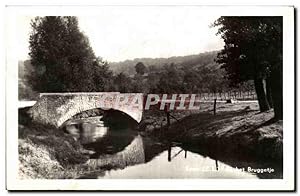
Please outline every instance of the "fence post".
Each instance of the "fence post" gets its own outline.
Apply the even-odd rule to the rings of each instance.
[[[169,129],[170,125],[170,112],[168,111],[166,112],[167,120],[167,126]]]
[[[168,145],[168,162],[171,162],[171,142],[169,142]]]
[[[216,114],[216,103],[217,99],[214,99],[214,105],[213,112],[215,116]]]

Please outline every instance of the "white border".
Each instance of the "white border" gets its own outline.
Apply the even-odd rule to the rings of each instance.
[[[14,34],[16,27],[16,17],[22,15],[81,15],[91,13],[96,13],[97,7],[89,6],[71,6],[67,7],[61,6],[57,7],[51,6],[50,7],[42,6],[38,7],[28,6],[23,7],[19,6],[15,7],[8,7],[5,9],[6,13],[5,27],[6,63],[7,90],[6,93],[6,112],[7,128],[6,132],[7,150],[7,187],[8,190],[154,190],[251,190],[294,190],[294,184],[294,95],[294,11],[293,7],[266,6],[253,6],[249,7],[239,6],[215,6],[202,6],[198,8],[211,10],[211,13],[217,13],[221,15],[240,16],[244,15],[253,16],[272,16],[276,15],[283,16],[284,26],[284,48],[283,52],[284,64],[283,70],[284,76],[284,122],[283,128],[284,136],[284,180],[279,180],[275,179],[269,180],[265,180],[261,179],[257,180],[232,180],[222,179],[218,180],[198,179],[174,180],[99,180],[101,179],[93,180],[17,180],[18,164],[18,145],[17,132],[18,128],[17,111],[18,92],[17,59],[14,58],[14,49],[17,45]]]

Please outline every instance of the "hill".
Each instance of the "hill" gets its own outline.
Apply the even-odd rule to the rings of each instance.
[[[218,51],[213,51],[209,52],[201,53],[195,55],[181,56],[175,56],[167,58],[138,58],[131,60],[127,60],[120,62],[110,62],[109,65],[110,69],[115,73],[119,73],[123,72],[125,74],[129,75],[133,75],[136,73],[134,68],[135,66],[138,62],[142,62],[146,67],[153,66],[157,68],[159,68],[165,65],[165,64],[169,64],[173,63],[180,66],[190,67],[211,66],[218,66],[214,61],[214,60],[217,56]]]

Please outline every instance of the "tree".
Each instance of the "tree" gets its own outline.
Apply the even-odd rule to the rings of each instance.
[[[19,65],[18,68],[19,74],[18,72],[19,77],[18,86],[19,86],[18,91],[19,96],[19,100],[35,100],[38,95],[38,93],[32,90],[30,83],[30,81],[28,81],[28,79],[31,75],[33,71],[33,69],[29,60],[25,60],[27,61],[19,61],[18,64]]]
[[[201,77],[201,75],[197,72],[198,70],[194,68],[187,68],[185,69],[184,70],[183,83],[184,87],[184,91],[187,93],[197,93],[199,89],[199,84],[201,87],[201,81],[200,83]]]
[[[143,93],[148,93],[149,91],[149,85],[146,77],[142,75],[138,74],[136,74],[132,79],[132,91],[138,93],[138,92]]]
[[[160,75],[159,81],[157,85],[157,93],[182,93],[184,89],[183,84],[183,71],[178,68],[175,64],[171,63],[170,65],[166,65],[165,64],[164,69]]]
[[[115,75],[114,84],[115,89],[114,87],[114,89],[119,92],[124,93],[131,92],[131,88],[132,84],[131,78],[127,76],[123,73],[122,72],[120,73],[116,76]]]
[[[147,82],[148,89],[148,93],[156,93],[157,91],[157,87],[159,83],[160,78],[159,76],[160,72],[160,68],[156,66],[150,65],[148,68],[148,74],[146,78],[147,78],[146,82]]]
[[[218,55],[217,62],[221,64],[223,68],[227,71],[228,77],[234,85],[249,80],[254,80],[254,84],[259,103],[260,109],[262,112],[269,109],[270,105],[274,105],[275,118],[282,119],[282,17],[220,17],[214,24],[214,26],[219,26],[218,34],[224,39],[225,45],[223,50]]]
[[[100,76],[95,74],[99,68],[95,63],[97,60],[86,36],[79,30],[77,17],[68,16],[64,17],[58,16],[47,16],[45,17],[36,17],[31,23],[32,31],[29,40],[31,63],[34,68],[34,73],[30,79],[33,86],[33,89],[39,92],[51,92],[74,91],[93,91],[98,89],[95,83],[95,77]]]
[[[142,62],[138,62],[135,67],[136,73],[141,75],[145,75],[144,74],[146,70],[146,67],[145,66]]]
[[[113,87],[113,74],[109,67],[108,63],[101,58],[99,57],[94,61],[95,73],[94,71],[95,76],[94,79],[95,89],[93,90],[103,92],[107,91],[111,91]]]

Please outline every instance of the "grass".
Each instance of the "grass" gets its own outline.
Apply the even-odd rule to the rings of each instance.
[[[274,121],[273,117],[275,113],[271,110],[260,114],[257,102],[240,102],[235,104],[217,103],[217,115],[213,115],[212,109],[213,107],[212,103],[206,103],[202,105],[201,110],[193,113],[181,114],[175,112],[170,113],[180,119],[177,121],[173,121],[169,129],[157,129],[150,132],[149,134],[161,140],[168,140],[177,141],[197,148],[198,149],[208,149],[213,153],[220,151],[224,154],[228,154],[237,153],[263,159],[282,160],[282,142],[283,136],[282,125],[282,121]],[[156,118],[160,119],[161,117]]]
[[[72,178],[78,177],[82,171],[87,169],[85,163],[90,158],[84,154],[84,150],[80,143],[71,136],[66,134],[61,130],[50,126],[38,124],[31,121],[26,114],[26,109],[24,109],[19,111],[19,167],[19,174],[20,178],[27,178],[31,179],[42,178],[49,179]]]

